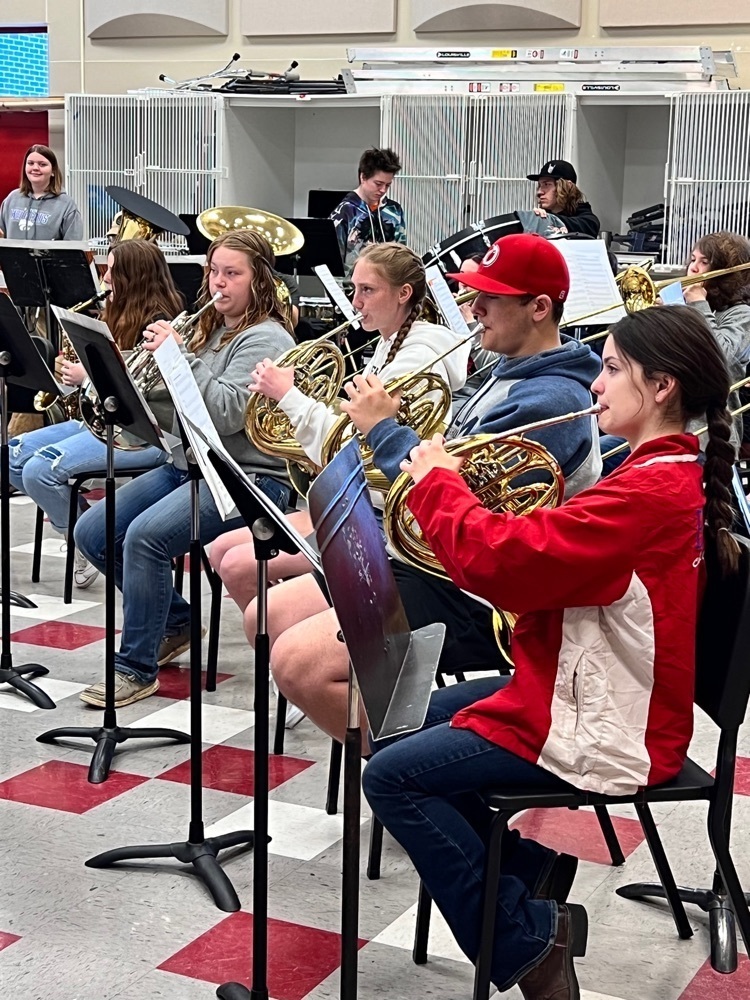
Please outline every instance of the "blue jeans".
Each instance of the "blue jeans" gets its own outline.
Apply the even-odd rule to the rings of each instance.
[[[64,535],[68,529],[71,488],[68,484],[69,478],[84,472],[106,468],[106,445],[100,441],[80,421],[66,421],[59,424],[50,425],[14,438],[9,441],[10,463],[10,481],[18,489],[30,497],[44,510],[55,530]],[[141,467],[156,467],[166,462],[167,454],[153,446],[136,451],[115,451],[115,472]]]
[[[116,655],[116,670],[146,683],[158,676],[157,654],[163,636],[182,634],[189,626],[191,614],[189,603],[174,589],[171,560],[188,551],[190,542],[190,484],[187,471],[166,464],[119,488],[116,495],[115,584],[123,594],[123,621],[119,651]],[[97,504],[81,516],[75,528],[75,544],[101,572],[105,567],[105,504]],[[200,535],[202,544],[208,544],[221,534],[242,526],[244,522],[238,516],[223,522],[205,482],[200,481]],[[255,484],[282,509],[286,507],[289,494],[288,488],[270,477],[258,476]]]
[[[483,879],[487,840],[492,814],[479,794],[483,788],[532,789],[569,789],[564,781],[468,730],[451,728],[448,722],[457,711],[501,689],[510,678],[500,677],[463,682],[434,692],[425,725],[419,733],[373,744],[374,754],[363,772],[363,790],[377,818],[409,854],[426,888],[447,921],[462,951],[474,963],[479,952]],[[510,830],[502,842],[502,865],[497,897],[496,944],[490,977],[501,992],[508,989],[547,954],[555,939],[557,920],[556,902],[532,898],[555,858],[555,852]]]

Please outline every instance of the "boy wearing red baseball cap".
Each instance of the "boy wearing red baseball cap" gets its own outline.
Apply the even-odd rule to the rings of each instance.
[[[558,329],[569,288],[569,273],[564,259],[553,243],[535,234],[506,235],[490,247],[476,272],[451,275],[480,293],[471,308],[483,327],[481,348],[499,353],[497,364],[479,389],[456,414],[445,435],[448,439],[484,433],[495,433],[588,407],[594,402],[589,388],[602,366],[598,357],[585,345],[561,334]],[[458,671],[492,663],[498,657],[490,611],[450,583],[394,561],[393,568],[412,629],[440,620],[448,625],[440,668]],[[374,451],[374,462],[393,481],[400,474],[400,464],[420,440],[413,430],[396,422],[397,401],[388,396],[378,379],[357,377],[347,391],[350,399],[342,405]],[[527,435],[545,446],[558,459],[566,480],[566,497],[596,483],[602,471],[595,417],[563,424]]]

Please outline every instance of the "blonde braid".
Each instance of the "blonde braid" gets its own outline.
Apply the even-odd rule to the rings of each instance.
[[[410,330],[413,324],[417,319],[421,311],[421,301],[416,301],[398,331],[395,338],[392,343],[387,357],[384,364],[384,367],[390,364],[394,359]]]

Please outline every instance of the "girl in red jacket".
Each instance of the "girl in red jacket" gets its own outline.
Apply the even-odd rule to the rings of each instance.
[[[692,735],[695,637],[705,535],[715,546],[725,569],[737,565],[729,500],[733,458],[727,402],[729,379],[723,354],[701,317],[685,306],[636,312],[614,326],[605,344],[602,371],[591,387],[603,409],[598,419],[602,431],[626,438],[632,454],[614,473],[556,509],[541,509],[524,516],[486,511],[457,474],[462,462],[446,453],[440,435],[414,448],[402,467],[416,482],[408,504],[432,547],[456,585],[520,616],[513,637],[514,676],[457,684],[434,694],[425,729],[376,752],[364,771],[364,790],[376,816],[405,848],[465,954],[475,960],[480,936],[482,879],[490,814],[477,793],[486,787],[557,789],[570,787],[610,794],[629,794],[644,785],[664,782],[680,771]],[[503,844],[503,868],[499,886],[492,980],[502,992],[517,983],[526,1000],[577,1000],[579,993],[572,957],[586,953],[587,921],[584,907],[565,903],[578,862],[510,832]],[[706,421],[709,439],[703,463],[696,436],[685,432],[690,420]]]

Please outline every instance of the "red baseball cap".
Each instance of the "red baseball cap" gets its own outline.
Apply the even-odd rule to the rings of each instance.
[[[489,248],[476,272],[452,273],[447,276],[470,288],[493,295],[521,296],[528,295],[547,295],[554,301],[565,301],[569,292],[570,282],[568,267],[562,255],[552,243],[538,234],[523,233],[508,235],[500,238]]]

